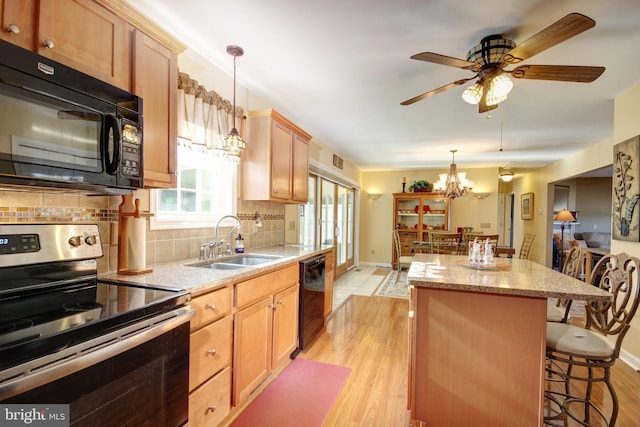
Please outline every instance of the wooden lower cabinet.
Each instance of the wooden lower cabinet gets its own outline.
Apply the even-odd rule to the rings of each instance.
[[[335,274],[335,248],[329,252],[325,252],[325,287],[324,310],[324,319],[326,324],[327,318],[331,315],[333,307],[333,285]]]
[[[232,384],[231,371],[233,340],[232,303],[231,299],[232,291],[230,286],[191,299],[191,307],[196,311],[191,323],[189,374],[189,424],[195,426],[216,426],[230,413]]]
[[[245,401],[271,373],[275,369],[283,364],[297,345],[298,331],[298,305],[299,301],[298,264],[296,264],[235,285],[235,297],[237,308],[234,325],[234,348],[233,405],[236,406]]]
[[[232,357],[232,318],[228,316],[191,334],[190,345],[190,390],[193,390],[215,374],[226,367],[230,366]]]
[[[289,359],[290,355],[297,346],[298,333],[299,286],[297,284],[273,296],[274,298],[273,327],[272,368],[276,368]]]
[[[207,426],[218,426],[230,412],[231,392],[231,368],[227,367],[212,378],[207,381],[195,391],[191,393],[189,403],[189,425],[194,427]]]

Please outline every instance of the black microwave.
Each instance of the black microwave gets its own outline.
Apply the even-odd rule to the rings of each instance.
[[[0,187],[31,186],[36,187],[69,189],[110,194],[125,194],[143,186],[143,129],[142,98],[27,50],[0,40]]]

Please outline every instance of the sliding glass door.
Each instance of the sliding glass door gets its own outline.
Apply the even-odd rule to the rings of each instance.
[[[320,244],[331,245],[335,247],[336,260],[335,265],[336,276],[341,275],[354,265],[355,241],[355,193],[354,189],[314,175],[309,176],[309,195],[308,204],[301,206],[300,217],[299,241],[305,244],[312,244],[316,242]]]

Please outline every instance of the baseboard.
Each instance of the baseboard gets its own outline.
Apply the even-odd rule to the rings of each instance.
[[[628,352],[622,349],[621,350],[620,355],[620,359],[626,363],[635,370],[639,372],[640,372],[640,358],[639,358]]]
[[[366,262],[362,262],[362,261],[358,264],[360,265],[376,267],[385,268],[391,268],[391,263],[386,263]]]

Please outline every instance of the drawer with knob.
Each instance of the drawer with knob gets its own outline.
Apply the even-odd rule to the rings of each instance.
[[[194,331],[227,315],[231,313],[231,288],[226,287],[192,299],[190,304],[195,311],[194,317],[191,321],[191,331]]]
[[[206,382],[199,388],[191,393],[189,401],[189,425],[196,426],[217,426],[230,413],[231,368],[226,368],[215,376]]]
[[[232,321],[231,317],[226,317],[191,334],[190,343],[190,356],[189,389],[192,391],[205,381],[224,368],[231,364],[232,354]]]

